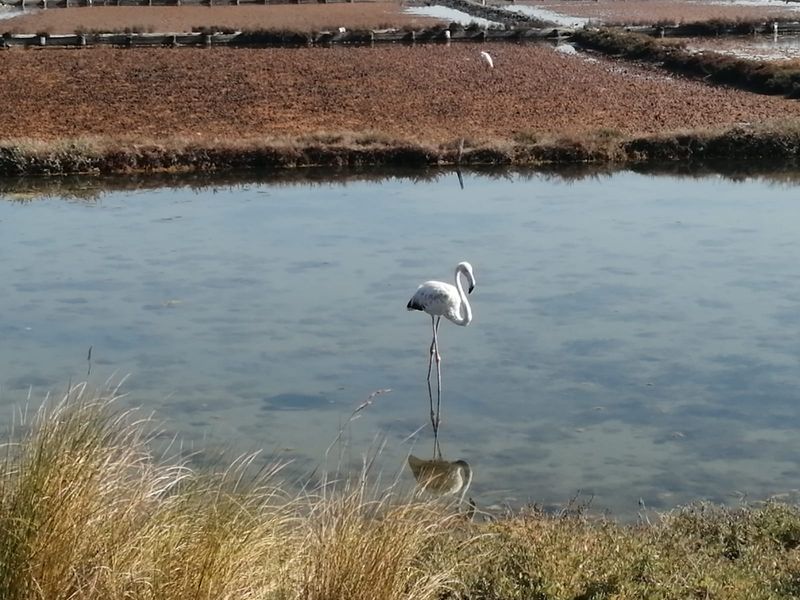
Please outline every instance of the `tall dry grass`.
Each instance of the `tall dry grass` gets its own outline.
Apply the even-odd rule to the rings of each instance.
[[[243,457],[219,472],[197,473],[181,462],[152,454],[157,431],[148,419],[137,419],[134,412],[116,411],[113,397],[90,398],[84,385],[76,387],[61,402],[43,407],[8,445],[0,473],[0,597],[5,600],[60,599],[154,599],[177,600],[272,598],[426,599],[439,597],[452,586],[453,565],[431,571],[425,559],[451,517],[430,502],[399,500],[387,490],[373,498],[364,478],[338,485],[334,481],[318,492],[287,493],[279,482],[279,466],[257,470],[251,457]]]
[[[528,508],[498,519],[471,521],[451,505],[397,493],[395,485],[377,486],[364,474],[322,483],[317,489],[294,491],[280,483],[280,465],[259,469],[250,455],[222,468],[199,472],[167,452],[155,453],[157,431],[152,421],[120,409],[113,394],[94,397],[78,385],[59,402],[46,404],[30,421],[15,428],[0,467],[0,597],[4,600],[186,600],[223,599],[330,600],[514,600],[665,599],[700,598],[777,600],[800,597],[800,509],[776,502],[733,509],[701,504],[660,515],[651,513],[637,525],[623,525],[574,510],[553,516]]]

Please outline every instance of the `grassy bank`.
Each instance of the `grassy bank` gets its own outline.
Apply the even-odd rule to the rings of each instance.
[[[767,62],[743,59],[712,52],[690,52],[679,44],[662,42],[647,35],[625,32],[620,29],[578,29],[573,36],[574,41],[585,47],[629,59],[652,62],[678,73],[701,78],[707,82],[732,86],[764,94],[780,94],[792,98],[800,97],[800,69],[796,63]]]
[[[401,494],[392,489],[373,489],[360,477],[298,493],[281,484],[279,467],[253,474],[246,459],[215,471],[197,472],[181,462],[153,455],[155,433],[148,422],[117,411],[109,398],[90,399],[79,386],[60,403],[40,412],[31,424],[18,428],[0,469],[0,597],[9,600],[49,599],[240,599],[253,598],[342,600],[445,599],[731,598],[795,598],[800,591],[800,509],[778,503],[732,509],[700,505],[674,511],[627,527],[574,510],[550,517],[532,509],[491,521],[469,517],[454,506]]]
[[[763,160],[791,162],[800,156],[800,123],[789,121],[780,125],[737,127],[725,130],[703,131],[635,137],[625,136],[613,130],[602,130],[581,136],[557,137],[519,132],[514,140],[455,140],[449,144],[429,145],[373,134],[334,134],[280,140],[260,139],[205,145],[201,142],[134,140],[106,140],[98,138],[44,142],[25,140],[0,141],[0,177],[33,175],[112,174],[144,172],[195,173],[223,171],[288,169],[302,167],[427,167],[461,165],[466,166],[528,166],[580,164],[641,165],[669,162],[759,161]]]

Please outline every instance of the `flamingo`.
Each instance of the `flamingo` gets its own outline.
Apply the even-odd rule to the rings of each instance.
[[[423,311],[431,316],[433,336],[431,344],[427,380],[431,404],[431,419],[435,434],[438,432],[441,396],[441,371],[440,367],[441,357],[438,350],[438,328],[442,316],[459,326],[468,326],[472,320],[472,312],[467,295],[473,291],[476,283],[471,264],[467,262],[460,262],[455,268],[455,285],[435,280],[425,282],[419,286],[407,305],[407,309]],[[433,361],[435,357],[437,368],[437,399],[436,412],[434,416],[431,386],[430,381]],[[460,275],[464,275],[468,283],[468,290],[466,295],[462,286]]]

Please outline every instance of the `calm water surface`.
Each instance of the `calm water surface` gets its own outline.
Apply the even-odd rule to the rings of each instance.
[[[405,304],[419,283],[429,278],[451,280],[455,263],[466,258],[475,266],[474,322],[466,329],[443,323],[441,331],[444,383],[442,442],[445,458],[468,460],[476,473],[470,493],[482,507],[503,502],[561,504],[577,493],[594,496],[593,506],[622,516],[636,514],[639,499],[658,509],[701,498],[727,502],[793,493],[800,475],[800,309],[800,202],[797,187],[756,180],[660,177],[625,173],[570,181],[555,177],[511,175],[505,178],[467,175],[463,191],[451,174],[423,183],[401,178],[343,183],[263,184],[105,193],[92,201],[58,198],[0,202],[0,414],[6,422],[32,389],[33,402],[87,377],[87,349],[92,346],[91,384],[128,374],[128,402],[154,411],[191,446],[224,445],[292,458],[297,472],[317,466],[352,410],[375,390],[387,388],[345,431],[353,460],[385,443],[378,468],[397,474],[409,452],[424,456],[432,452],[425,379],[430,328],[426,315],[406,312]]]
[[[800,57],[800,36],[793,34],[781,36],[763,35],[729,36],[714,38],[682,38],[688,49],[698,52],[711,50],[715,52],[732,55],[740,58],[771,61],[795,60]]]

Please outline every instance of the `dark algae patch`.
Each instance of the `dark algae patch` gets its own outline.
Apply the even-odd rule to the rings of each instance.
[[[294,411],[303,410],[317,410],[325,408],[333,407],[333,403],[323,396],[294,393],[284,393],[264,398],[262,410]]]

